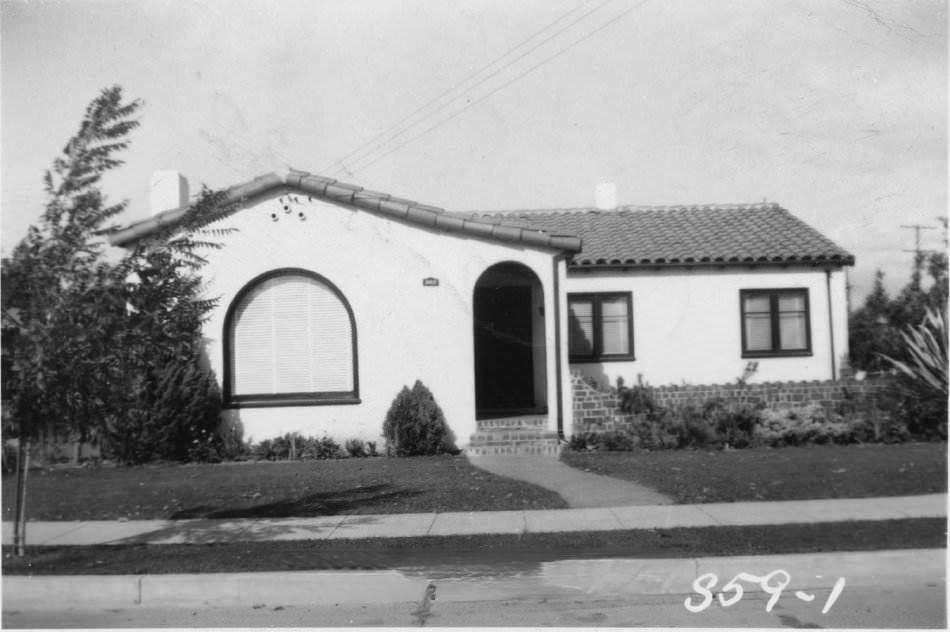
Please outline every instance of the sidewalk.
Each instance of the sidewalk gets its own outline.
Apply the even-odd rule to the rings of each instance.
[[[29,522],[27,529],[27,544],[39,546],[153,544],[192,544],[385,537],[401,537],[591,531],[784,524],[947,517],[947,494],[859,499],[836,499],[797,501],[717,503],[688,505],[635,506],[518,511],[369,515],[346,515],[308,518],[258,519],[49,522]],[[2,526],[2,544],[12,544],[12,523],[4,522]]]

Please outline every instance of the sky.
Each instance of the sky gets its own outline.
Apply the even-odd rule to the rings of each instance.
[[[901,225],[937,226],[947,211],[947,4],[932,0],[670,0],[316,0],[1,0],[0,5],[0,235],[6,256],[43,210],[42,176],[77,127],[84,108],[102,88],[115,84],[144,104],[123,166],[103,180],[110,201],[129,200],[120,225],[148,216],[148,181],[153,170],[179,170],[193,189],[227,187],[288,166],[455,211],[591,206],[598,181],[616,182],[619,204],[658,205],[776,201],[857,256],[850,274],[853,305],[862,302],[879,267],[893,293],[908,280],[915,232]],[[941,230],[921,230],[922,248],[944,248]]]

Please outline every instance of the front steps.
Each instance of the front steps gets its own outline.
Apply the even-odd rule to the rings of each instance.
[[[547,429],[549,421],[547,415],[529,415],[489,419],[477,420],[477,431],[471,435],[469,446],[464,450],[467,456],[521,455],[542,455],[559,456],[560,445],[556,431]]]

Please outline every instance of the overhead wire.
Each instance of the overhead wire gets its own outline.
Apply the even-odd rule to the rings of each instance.
[[[560,56],[577,45],[589,39],[601,31],[607,28],[650,0],[642,0],[641,2],[611,19],[549,56],[477,99],[468,103],[450,116],[427,128],[418,134],[399,144],[364,164],[357,165],[353,164],[348,171],[352,172],[365,169],[396,151],[454,119],[472,107],[484,101],[503,89]]]
[[[428,119],[517,63],[560,35],[594,14],[614,0],[605,0],[593,8],[506,63],[450,99],[442,103],[414,122],[405,125],[420,113],[429,109],[449,94],[456,91],[524,46],[593,0],[585,0],[495,59],[468,76],[460,82],[444,91],[426,102],[385,130],[327,166],[324,171],[330,176],[348,171],[347,161],[362,152],[366,154],[352,160],[351,164],[357,163],[372,155],[413,128],[424,123]],[[365,152],[366,148],[382,138],[386,138],[370,151]]]

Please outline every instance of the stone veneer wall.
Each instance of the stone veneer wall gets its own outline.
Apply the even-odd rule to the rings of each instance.
[[[881,378],[873,380],[861,380],[781,382],[746,384],[700,385],[665,386],[652,388],[654,400],[658,406],[667,407],[688,404],[700,405],[712,399],[719,398],[738,403],[761,405],[771,409],[794,408],[815,405],[826,407],[848,404],[859,404],[889,384],[890,380]],[[616,388],[595,385],[578,372],[572,372],[574,427],[579,431],[613,430],[626,415],[620,409],[620,400]]]

